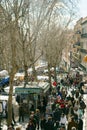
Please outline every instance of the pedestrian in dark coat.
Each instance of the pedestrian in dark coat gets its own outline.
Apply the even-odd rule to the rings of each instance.
[[[77,121],[76,123],[73,116],[71,119],[71,122],[68,123],[68,127],[67,130],[72,130],[73,127],[77,128],[75,129],[78,130],[78,126]]]
[[[83,130],[83,120],[81,119],[79,119],[78,124],[78,130]]]
[[[57,108],[56,108],[53,114],[53,117],[55,122],[58,121],[59,123],[60,119],[62,113],[61,109]]]
[[[40,113],[39,109],[36,109],[36,112],[34,116],[36,120],[37,129],[39,130],[40,117]]]
[[[37,122],[35,116],[35,114],[36,113],[32,112],[29,118],[31,121],[32,119],[32,121],[34,124],[36,130]]]
[[[35,130],[35,128],[34,124],[32,120],[29,120],[29,122],[27,126],[26,130]]]
[[[20,104],[19,107],[19,123],[22,119],[22,122],[24,122],[24,109],[23,104]]]
[[[35,109],[33,103],[30,109],[30,112],[34,111],[35,113]]]
[[[49,115],[48,120],[45,125],[45,130],[54,130],[54,124],[52,120],[52,116],[51,118]]]
[[[46,120],[44,116],[42,116],[40,123],[41,130],[45,130],[45,126]]]

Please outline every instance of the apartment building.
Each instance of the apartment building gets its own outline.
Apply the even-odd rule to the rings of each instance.
[[[77,63],[77,67],[81,67],[85,72],[87,69],[87,63],[83,61],[85,60],[83,60],[84,58],[87,54],[87,17],[84,18],[82,18],[77,21],[75,26],[74,27],[74,43],[73,47],[72,56],[73,59],[75,64]]]
[[[87,70],[87,63],[83,61],[85,60],[83,60],[84,58],[87,54],[87,17],[85,17],[82,21],[81,25],[82,27],[81,40],[81,47],[80,51],[81,55],[81,62],[80,66],[85,70]]]
[[[73,46],[73,39],[72,38],[73,34],[73,30],[68,30],[66,33],[67,42],[65,48],[63,49],[62,56],[62,63],[61,64],[64,69],[64,70],[69,71],[70,67],[70,60],[71,62],[70,54],[70,50],[72,50]]]

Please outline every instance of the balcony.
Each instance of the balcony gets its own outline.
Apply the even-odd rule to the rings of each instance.
[[[74,33],[76,34],[81,34],[81,31],[79,30]]]
[[[75,61],[80,62],[81,62],[81,58],[80,54],[76,53],[73,53],[72,56],[73,57]]]
[[[80,49],[80,53],[81,52],[85,54],[87,54],[87,49]]]
[[[83,33],[85,34],[81,34],[81,38],[87,38],[87,33]]]
[[[80,42],[75,42],[77,43],[73,44],[73,48],[81,47],[80,46]]]
[[[79,66],[85,71],[86,71],[86,67],[84,65],[80,64]]]

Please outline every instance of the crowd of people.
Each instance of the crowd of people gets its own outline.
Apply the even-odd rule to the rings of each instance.
[[[77,74],[73,77],[70,75],[68,75],[63,79],[59,82],[55,84],[57,85],[52,89],[51,94],[45,95],[40,100],[40,96],[38,99],[38,104],[36,109],[35,110],[34,105],[32,105],[29,111],[31,113],[28,113],[29,118],[29,122],[27,123],[26,130],[46,130],[83,130],[83,123],[84,111],[86,107],[83,97],[84,91],[83,93],[82,87],[84,84],[81,80],[81,78],[79,74]],[[19,104],[19,122],[24,122],[24,112],[22,104]],[[14,129],[11,125],[10,127],[9,125],[8,130],[12,130]]]
[[[29,122],[27,126],[26,130],[36,130],[36,127],[39,130],[39,126],[41,129],[42,130],[83,130],[83,123],[84,111],[86,107],[83,97],[84,91],[83,93],[82,87],[84,84],[81,80],[81,78],[79,74],[75,74],[77,75],[73,78],[71,75],[66,75],[68,76],[64,78],[66,79],[62,79],[60,83],[57,83],[57,85],[53,90],[50,96],[47,97],[42,100],[41,105],[39,103],[37,111],[39,112],[33,111],[31,109],[31,113],[29,118]],[[68,86],[65,86],[65,84],[68,84]]]

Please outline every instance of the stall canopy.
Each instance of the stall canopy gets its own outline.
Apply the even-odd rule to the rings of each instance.
[[[33,93],[40,94],[41,92],[46,93],[49,89],[50,85],[49,87],[49,83],[45,82],[41,82],[39,83],[35,83],[26,85],[25,89],[23,86],[19,86],[16,88],[15,89],[15,93],[18,94],[26,94]]]

